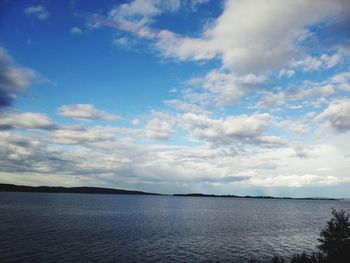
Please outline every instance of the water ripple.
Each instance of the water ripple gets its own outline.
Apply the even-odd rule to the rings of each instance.
[[[10,193],[0,193],[0,262],[64,262],[68,261],[79,262],[208,262],[212,261],[227,262],[246,262],[252,256],[267,261],[274,255],[288,256],[293,253],[315,250],[320,230],[329,218],[332,207],[350,212],[349,202],[285,200],[195,198],[151,196],[133,196],[66,194]]]

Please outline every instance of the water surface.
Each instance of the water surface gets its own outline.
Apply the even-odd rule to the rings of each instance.
[[[343,209],[350,213],[350,201],[293,200],[226,198],[115,195],[72,194],[60,193],[12,193],[0,192],[0,262],[62,262],[66,261],[83,262],[200,262],[207,261],[234,262],[245,262],[252,256],[262,260],[269,260],[274,255],[288,256],[293,253],[307,251],[316,251],[317,238],[321,229],[329,219],[331,208]]]

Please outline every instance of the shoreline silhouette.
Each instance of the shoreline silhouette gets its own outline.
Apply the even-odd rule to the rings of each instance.
[[[0,183],[0,192],[24,192],[47,193],[73,193],[96,194],[138,195],[159,195],[163,196],[200,197],[229,198],[271,199],[301,200],[330,200],[335,201],[342,200],[342,198],[313,197],[285,197],[263,196],[252,196],[248,195],[244,196],[234,195],[219,195],[198,193],[178,194],[165,194],[133,190],[119,189],[108,188],[98,187],[73,187],[51,186],[29,186],[9,184],[4,184]]]

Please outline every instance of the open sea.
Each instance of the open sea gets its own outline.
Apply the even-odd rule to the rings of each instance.
[[[253,256],[260,262],[269,261],[274,254],[287,257],[294,253],[317,251],[317,239],[322,228],[330,218],[332,208],[343,209],[350,214],[350,201],[294,200],[227,198],[119,195],[48,193],[22,193],[0,192],[0,262],[165,262],[246,262]]]

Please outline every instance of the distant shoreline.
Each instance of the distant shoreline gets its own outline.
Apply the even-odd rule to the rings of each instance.
[[[340,198],[331,198],[319,197],[321,198],[315,197],[304,197],[298,198],[288,197],[284,197],[264,196],[252,196],[246,195],[248,196],[227,195],[216,195],[206,194],[196,193],[192,193],[190,194],[175,194],[172,196],[176,196],[195,197],[204,197],[223,198],[238,198],[257,199],[275,199],[294,200],[330,200],[334,201],[343,200]]]
[[[306,197],[300,198],[284,197],[262,196],[249,196],[227,195],[217,195],[197,193],[181,194],[175,194],[171,195],[138,191],[132,190],[118,189],[95,187],[62,187],[40,186],[28,186],[9,184],[0,184],[0,192],[23,192],[46,193],[73,193],[96,194],[135,195],[155,195],[159,196],[190,197],[203,197],[226,198],[236,198],[259,199],[272,199],[295,200],[330,200],[334,201],[343,200],[340,198],[330,198]]]
[[[48,193],[75,193],[98,194],[118,194],[141,195],[162,195],[157,193],[151,193],[140,191],[127,190],[121,189],[104,188],[96,187],[62,187],[40,186],[35,187],[33,186],[27,186],[8,184],[0,184],[0,192],[25,192]]]

